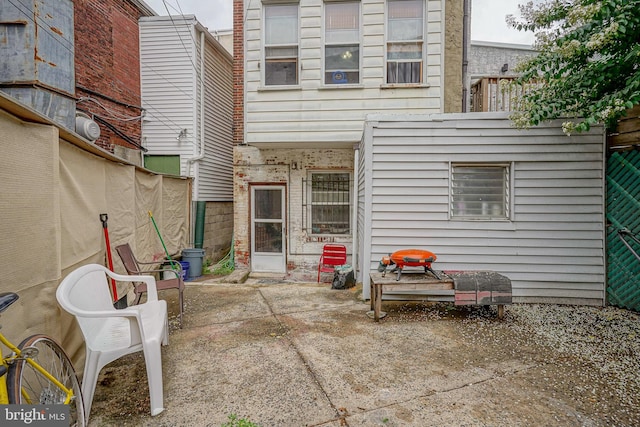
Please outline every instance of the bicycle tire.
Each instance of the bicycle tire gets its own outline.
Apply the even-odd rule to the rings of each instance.
[[[70,426],[84,427],[86,423],[80,383],[70,359],[59,344],[47,335],[37,334],[24,339],[18,347],[21,351],[28,347],[34,347],[38,349],[38,353],[33,359],[65,386],[72,389],[75,396],[70,405]],[[17,360],[10,366],[7,377],[7,390],[10,404],[41,404],[48,405],[63,404],[66,397],[65,393],[59,389],[44,376],[24,360]],[[23,389],[28,394],[33,397],[31,403],[20,393]]]

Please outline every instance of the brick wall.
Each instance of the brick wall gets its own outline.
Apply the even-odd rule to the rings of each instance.
[[[141,115],[139,36],[138,29],[138,18],[143,15],[130,1],[122,0],[75,0],[74,0],[76,97],[81,98],[77,104],[77,110],[95,116],[94,120],[100,125],[101,135],[96,144],[110,151],[117,145],[133,148],[141,141],[141,120],[125,120]]]
[[[244,26],[243,11],[244,7],[243,0],[234,0],[233,19],[234,30],[233,31],[233,53],[234,57],[233,70],[233,100],[234,104],[233,119],[233,140],[234,144],[239,144],[243,143],[244,137],[244,66]]]
[[[347,245],[348,253],[352,254],[352,235],[313,235],[307,228],[305,222],[304,192],[303,180],[308,179],[311,171],[333,171],[353,172],[354,153],[353,149],[259,149],[255,147],[243,145],[234,147],[234,231],[236,266],[247,269],[251,263],[251,185],[276,184],[285,186],[286,202],[286,220],[287,234],[285,243],[287,251],[287,273],[301,280],[315,280],[318,260],[324,243],[341,243]]]

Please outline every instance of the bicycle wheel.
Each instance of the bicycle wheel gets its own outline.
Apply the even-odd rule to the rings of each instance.
[[[37,354],[31,358],[66,387],[72,389],[74,393],[74,397],[70,405],[70,425],[80,427],[85,426],[84,406],[81,393],[81,387],[71,361],[62,348],[51,338],[45,335],[37,334],[24,339],[18,347],[23,352],[30,347],[37,349]],[[66,394],[41,373],[23,359],[14,362],[9,369],[7,379],[7,388],[10,404],[41,404],[46,405],[63,404],[66,398]]]

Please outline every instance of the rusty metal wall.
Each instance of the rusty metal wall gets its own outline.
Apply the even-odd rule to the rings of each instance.
[[[68,129],[75,130],[75,98],[74,43],[74,13],[73,2],[69,0],[43,1],[24,1],[17,2],[0,2],[0,77],[0,89],[17,100],[47,116]]]

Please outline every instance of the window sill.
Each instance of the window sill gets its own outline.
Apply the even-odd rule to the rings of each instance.
[[[474,221],[497,222],[507,222],[512,221],[508,218],[504,217],[471,217],[473,216],[465,217],[457,216],[453,216],[449,219],[452,221]]]
[[[430,84],[425,83],[421,83],[415,84],[410,83],[408,84],[383,84],[379,87],[382,89],[404,89],[423,88],[429,88]]]
[[[301,86],[299,85],[274,85],[272,86],[259,86],[257,90],[258,92],[277,91],[286,91],[301,90]]]
[[[319,87],[318,90],[331,90],[350,89],[363,89],[365,85],[361,84],[336,84],[334,85],[324,85]]]

